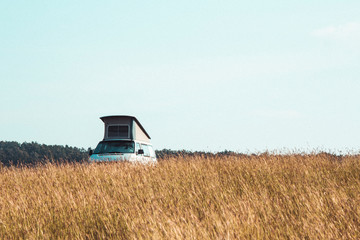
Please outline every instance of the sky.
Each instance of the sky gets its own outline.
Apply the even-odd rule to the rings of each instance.
[[[359,151],[360,142],[360,0],[251,1],[227,0],[170,1],[166,0],[142,1],[138,0],[126,1],[68,1],[18,1],[2,0],[0,4],[0,141],[36,142],[40,143],[94,148],[103,137],[103,123],[98,117],[109,115],[134,115],[141,122],[151,137],[155,149],[180,149],[216,152],[226,150],[242,152],[297,150]]]

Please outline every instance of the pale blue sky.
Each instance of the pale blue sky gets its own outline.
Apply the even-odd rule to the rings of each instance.
[[[213,1],[89,1],[0,1],[0,141],[36,141],[40,143],[67,145],[82,147],[94,147],[103,138],[103,124],[98,117],[106,115],[123,114],[136,116],[148,131],[156,149],[168,148],[177,149],[216,151],[227,149],[237,151],[253,151],[289,149],[359,150],[360,139],[360,1],[288,1]]]

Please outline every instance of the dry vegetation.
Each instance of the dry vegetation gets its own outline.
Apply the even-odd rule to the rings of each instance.
[[[201,157],[176,158],[161,162],[155,166],[145,166],[122,163],[90,165],[86,164],[67,164],[59,165],[49,164],[32,168],[0,168],[0,239],[159,239],[317,239],[360,239],[360,156],[349,156],[338,159],[325,154],[321,155],[289,155],[283,156],[262,154],[258,156],[238,157],[229,157],[205,159]]]

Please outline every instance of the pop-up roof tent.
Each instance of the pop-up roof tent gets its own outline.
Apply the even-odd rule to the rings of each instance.
[[[115,116],[106,116],[99,118],[105,123],[105,129],[104,140],[134,140],[141,141],[146,143],[150,143],[150,137],[138,120],[132,116],[117,115]]]

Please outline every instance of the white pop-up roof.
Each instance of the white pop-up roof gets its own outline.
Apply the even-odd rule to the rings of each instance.
[[[135,117],[131,116],[119,115],[113,116],[106,116],[99,118],[104,122],[105,126],[104,140],[136,140],[149,143],[151,138],[140,123]]]

